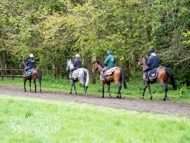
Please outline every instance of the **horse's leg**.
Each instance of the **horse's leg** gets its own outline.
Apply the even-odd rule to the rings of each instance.
[[[141,98],[142,99],[144,99],[144,94],[146,90],[147,86],[147,83],[144,88],[143,94]]]
[[[72,94],[72,86],[75,84],[73,82],[75,81],[71,80],[72,83],[71,86],[70,94]]]
[[[109,96],[111,98],[112,97],[110,93],[110,83],[107,83]]]
[[[24,92],[26,92],[26,85],[25,87],[26,83],[26,79],[23,78],[24,86]]]
[[[105,82],[101,81],[102,87],[102,98],[104,98],[104,83]]]
[[[42,94],[41,85],[41,79],[38,78],[39,83],[40,87],[40,91]]]
[[[36,79],[33,79],[35,87],[35,94],[36,92]]]
[[[163,86],[165,89],[165,96],[163,100],[164,101],[165,101],[167,97],[167,93],[168,89],[167,84],[165,84],[165,83],[160,81],[159,84]]]
[[[31,80],[29,80],[29,85],[30,91],[31,93]]]
[[[152,96],[150,86],[148,82],[147,85],[149,89],[150,96],[150,100],[152,100]]]
[[[120,91],[120,87],[117,80],[115,80],[115,83],[118,89],[117,98],[119,97],[121,99]],[[119,96],[118,97],[118,95],[119,95]]]
[[[78,79],[84,88],[84,95],[86,95],[85,84],[84,85],[83,79]]]
[[[75,82],[73,80],[73,84],[75,91],[75,95],[77,95],[75,84]]]
[[[119,91],[120,93],[120,100],[121,98],[121,91],[122,85],[122,81],[120,81]]]

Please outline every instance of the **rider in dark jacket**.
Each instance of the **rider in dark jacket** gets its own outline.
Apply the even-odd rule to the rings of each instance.
[[[35,59],[33,58],[33,54],[31,54],[29,55],[30,59],[29,58],[26,64],[27,65],[29,66],[24,69],[25,73],[25,77],[24,75],[25,78],[27,76],[26,71],[32,68],[35,68]]]
[[[145,81],[148,81],[148,71],[149,71],[154,68],[157,68],[159,63],[159,57],[154,53],[154,49],[153,48],[149,50],[150,54],[151,54],[149,58],[148,59],[147,64],[148,66],[144,71],[146,77]]]
[[[113,67],[114,67],[115,62],[115,58],[112,54],[112,52],[110,49],[107,53],[108,55],[105,60],[104,63],[104,64],[107,66],[103,68],[101,72],[102,76],[102,80],[105,81],[104,72],[109,69]]]
[[[74,68],[70,69],[70,79],[74,79],[72,77],[72,72],[77,69],[80,68],[81,68],[82,62],[80,58],[79,59],[80,55],[78,54],[75,55],[76,59],[74,61]]]

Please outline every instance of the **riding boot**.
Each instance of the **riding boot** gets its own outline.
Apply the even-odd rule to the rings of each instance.
[[[101,72],[102,76],[102,81],[105,81],[104,72]]]
[[[27,71],[25,71],[25,73],[24,77],[27,77]]]
[[[146,71],[145,73],[145,80],[144,81],[148,82],[149,81],[148,77],[148,73]]]

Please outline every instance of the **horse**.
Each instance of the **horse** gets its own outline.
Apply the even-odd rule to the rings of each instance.
[[[109,75],[105,76],[105,80],[107,81],[102,81],[102,76],[100,73],[100,77],[102,88],[102,98],[104,98],[104,84],[107,83],[109,96],[110,98],[112,97],[110,93],[110,83],[114,81],[115,81],[115,83],[118,89],[117,98],[119,97],[120,100],[121,98],[121,93],[120,91],[122,87],[122,82],[123,80],[124,89],[126,89],[127,88],[125,80],[125,71],[122,69],[118,67],[118,69],[117,67],[111,75]],[[99,72],[99,74],[104,67],[103,64],[98,61],[93,61],[93,66],[92,73],[94,73],[98,70]],[[118,82],[120,82],[120,86],[119,84]]]
[[[149,83],[153,83],[157,82],[162,86],[165,88],[165,96],[163,100],[164,102],[166,99],[170,99],[167,97],[168,85],[167,87],[168,82],[168,78],[169,76],[173,89],[176,89],[177,87],[175,83],[175,82],[172,72],[169,68],[163,67],[159,67],[159,69],[157,71],[157,77],[154,79],[149,78],[148,82],[145,81],[146,84],[144,88],[143,94],[141,98],[142,99],[144,98],[144,94],[146,90],[147,86],[149,88],[150,98],[152,101],[152,96],[150,87]],[[147,59],[146,56],[142,56],[139,62],[138,61],[138,65],[143,67],[143,71],[148,67],[147,63]],[[143,78],[144,80],[146,79],[145,74],[143,74]]]
[[[36,92],[36,78],[38,78],[39,83],[40,87],[40,91],[42,94],[41,85],[42,75],[42,71],[39,69],[33,68],[35,69],[32,69],[31,75],[26,77],[24,77],[25,73],[23,70],[23,78],[24,86],[24,90],[26,93],[26,89],[25,85],[27,80],[29,80],[29,81],[30,93],[31,91],[31,82],[32,78],[35,86],[35,94]],[[26,68],[27,66],[25,61],[23,60],[22,60],[19,66],[19,68]]]
[[[84,88],[84,95],[88,95],[86,94],[87,92],[89,81],[89,71],[87,69],[83,68],[78,68],[77,71],[78,71],[78,75],[76,79],[71,78],[71,83],[72,81],[71,87],[70,94],[72,94],[72,86],[74,86],[75,91],[75,95],[77,95],[75,84],[75,82],[80,81],[80,82]],[[68,60],[67,61],[67,67],[66,69],[67,71],[73,69],[74,67],[74,65],[72,61],[70,60],[72,59]],[[83,79],[85,79],[85,83],[86,82],[84,85]]]

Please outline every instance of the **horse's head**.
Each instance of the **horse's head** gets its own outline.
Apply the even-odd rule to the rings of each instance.
[[[91,62],[93,63],[93,66],[92,73],[95,73],[97,69],[97,62],[95,61]]]
[[[26,62],[23,60],[22,60],[19,66],[19,68],[24,68],[26,66]]]
[[[66,61],[68,62],[66,63],[67,65],[66,71],[67,69],[67,71],[74,67],[73,63],[72,63],[71,59]]]
[[[94,73],[99,69],[100,71],[100,67],[103,68],[104,67],[103,64],[98,61],[93,61],[93,66],[92,73]]]
[[[139,66],[142,66],[147,63],[147,59],[146,56],[142,56],[139,62],[138,63]]]

